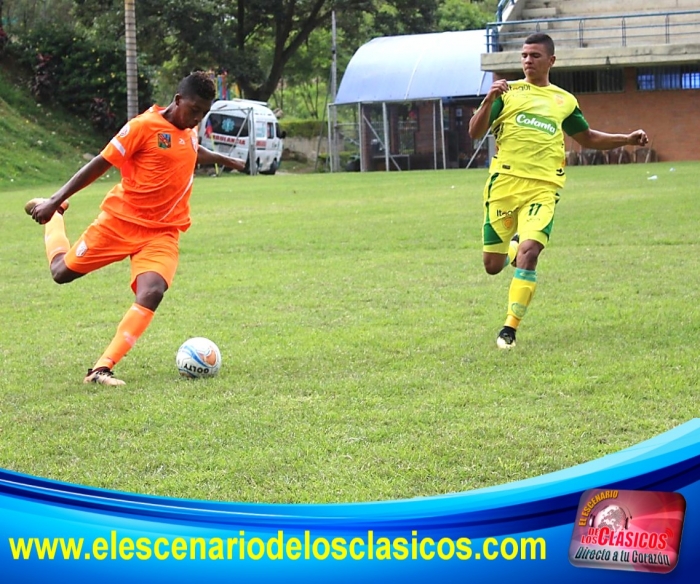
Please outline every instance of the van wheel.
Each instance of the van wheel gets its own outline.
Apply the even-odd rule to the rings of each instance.
[[[245,161],[245,165],[243,169],[238,172],[242,172],[241,173],[250,175],[250,162],[249,158],[246,157]]]
[[[275,175],[276,172],[279,166],[276,158],[272,163],[270,167],[267,171],[261,171],[260,174],[269,175]]]

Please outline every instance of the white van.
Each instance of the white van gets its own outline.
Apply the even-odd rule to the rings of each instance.
[[[239,99],[217,101],[213,103],[210,111],[200,124],[199,133],[200,143],[209,149],[248,161],[247,168],[250,169],[250,161],[255,160],[255,171],[264,174],[275,174],[281,163],[285,133],[280,130],[278,119],[265,102]],[[255,127],[255,140],[250,144],[250,127]]]

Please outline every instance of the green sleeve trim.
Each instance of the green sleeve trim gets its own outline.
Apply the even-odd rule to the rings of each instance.
[[[578,106],[576,107],[572,113],[563,121],[562,128],[565,133],[570,136],[589,129],[589,125]]]
[[[503,109],[504,105],[503,100],[500,95],[494,102],[491,107],[490,117],[489,122],[490,127],[498,116],[499,116]]]

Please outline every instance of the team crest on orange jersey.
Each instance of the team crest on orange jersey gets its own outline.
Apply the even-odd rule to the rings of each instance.
[[[171,135],[168,133],[158,133],[157,137],[158,141],[158,147],[162,149],[166,149],[171,148]]]

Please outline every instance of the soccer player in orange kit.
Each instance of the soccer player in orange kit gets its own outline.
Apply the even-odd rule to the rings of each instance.
[[[113,367],[125,356],[149,325],[166,291],[172,282],[178,263],[180,232],[186,231],[191,224],[189,202],[196,164],[220,164],[232,169],[244,170],[244,161],[211,151],[198,144],[197,127],[210,108],[216,94],[214,81],[203,72],[194,72],[180,82],[172,102],[165,108],[156,105],[129,121],[99,154],[81,169],[49,199],[32,199],[25,206],[25,211],[37,222],[45,225],[45,243],[51,274],[56,283],[65,284],[107,265],[129,257],[131,261],[131,286],[136,299],[120,323],[112,341],[84,378],[85,382],[118,387],[126,383],[114,376]],[[68,207],[67,199],[99,178],[113,166],[121,171],[122,181],[111,189],[101,204],[101,212],[71,248],[66,235],[63,214]]]

